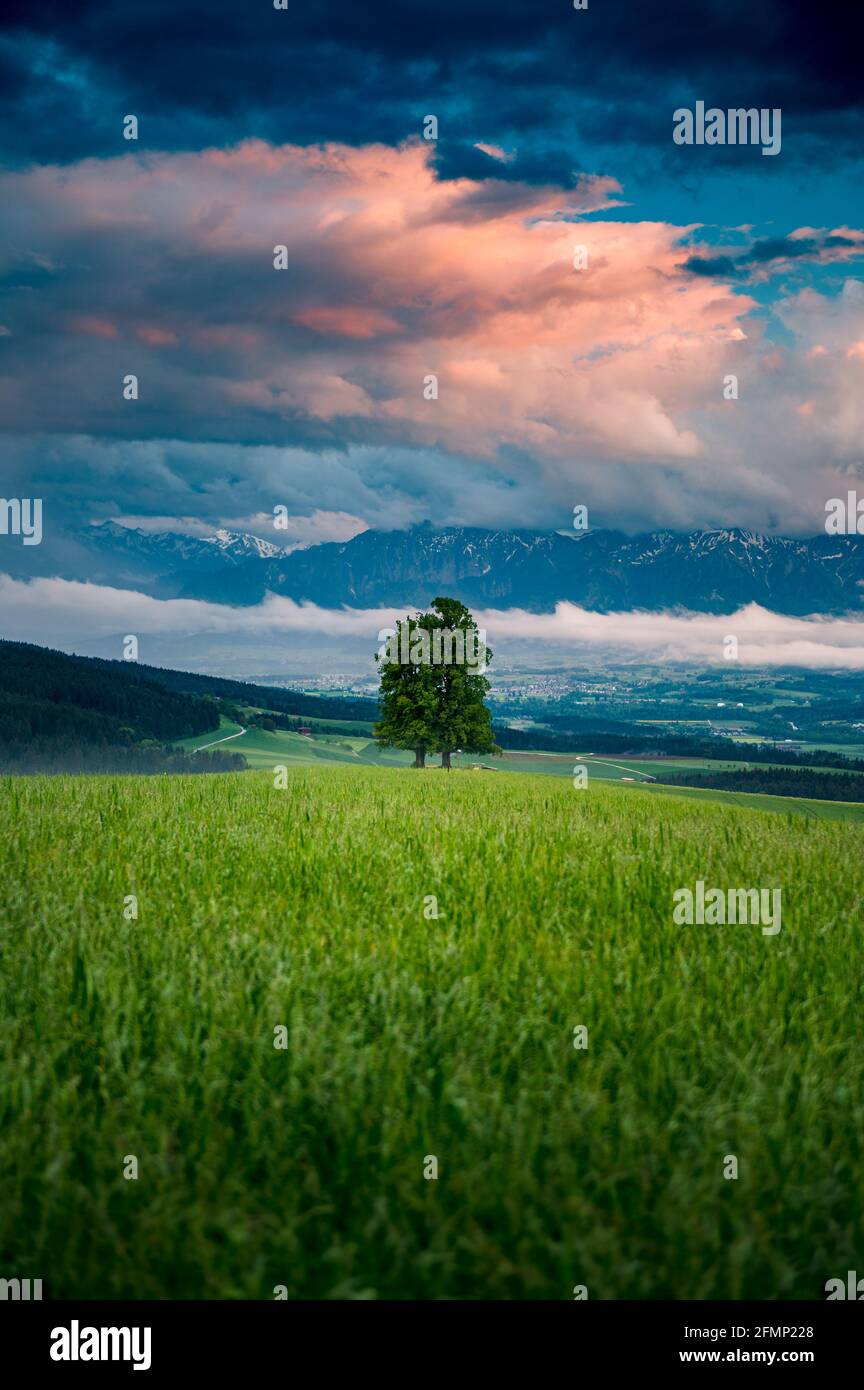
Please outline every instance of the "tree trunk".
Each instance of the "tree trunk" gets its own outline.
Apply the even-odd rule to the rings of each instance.
[[[442,769],[451,770],[451,753],[448,749],[441,752],[442,761],[441,765]]]
[[[425,769],[425,757],[426,751],[424,747],[415,748],[415,761],[413,767],[421,769]]]

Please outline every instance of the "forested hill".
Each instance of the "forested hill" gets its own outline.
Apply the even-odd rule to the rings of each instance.
[[[142,679],[155,682],[170,690],[195,693],[247,705],[253,705],[281,713],[321,718],[374,721],[380,717],[377,700],[308,695],[293,690],[213,676],[137,664],[135,668]],[[91,664],[110,669],[125,668],[126,663],[93,658]]]
[[[690,773],[663,776],[662,780],[665,784],[705,789],[715,789],[823,800],[864,802],[864,777],[854,772],[825,772],[814,768],[760,767],[734,770],[707,770]]]
[[[236,719],[250,706],[304,718],[373,720],[379,716],[376,701],[318,697],[274,687],[120,661],[74,656],[28,644],[0,640],[0,772],[140,772],[233,770],[245,767],[245,759],[229,747],[193,755],[169,746],[172,740],[208,735],[219,728],[221,713]]]
[[[224,754],[216,760],[204,754],[196,758],[164,748],[165,741],[206,734],[220,726],[217,703],[200,695],[179,693],[146,678],[141,669],[126,663],[104,663],[19,643],[0,641],[0,771],[110,771],[215,770],[223,766],[243,766],[243,759]]]

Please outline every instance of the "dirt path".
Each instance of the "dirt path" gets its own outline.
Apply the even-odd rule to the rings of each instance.
[[[192,751],[196,753],[212,747],[219,743],[240,737],[248,731],[242,728],[238,732],[215,740],[205,745],[198,747]]]

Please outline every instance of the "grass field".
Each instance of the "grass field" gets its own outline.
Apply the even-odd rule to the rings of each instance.
[[[5,1274],[43,1279],[51,1297],[271,1297],[278,1284],[292,1297],[571,1298],[578,1283],[594,1298],[823,1298],[824,1280],[860,1266],[864,1244],[864,1049],[860,1025],[864,826],[761,813],[597,782],[581,793],[563,779],[324,766],[292,770],[283,791],[264,773],[186,777],[1,779],[2,969],[0,984],[0,1257]],[[699,879],[721,886],[782,886],[783,931],[769,938],[756,926],[673,926],[672,892]],[[723,1180],[726,1154],[738,1155],[739,1179]],[[588,1027],[588,1050],[573,1049],[574,1026]],[[124,919],[124,898],[138,896],[139,920]],[[438,1158],[438,1180],[423,1179],[427,1157]],[[138,1180],[123,1179],[131,1155],[138,1159]],[[441,915],[423,916],[431,894]]]
[[[214,748],[243,753],[252,768],[272,770],[277,764],[293,768],[333,763],[407,769],[413,761],[413,754],[404,750],[379,748],[367,732],[354,736],[316,734],[311,737],[287,731],[268,732],[252,727],[241,736],[213,744]],[[493,770],[554,776],[572,781],[575,765],[585,765],[590,780],[649,783],[652,778],[662,784],[664,775],[703,770],[726,770],[751,766],[747,763],[688,758],[655,759],[576,753],[508,750],[500,757],[453,754],[453,768],[469,769],[479,765]],[[769,811],[807,816],[812,818],[864,821],[864,803],[845,803],[711,789],[665,787],[664,793]],[[217,732],[204,736],[204,745],[239,731],[240,726],[223,719]],[[201,736],[177,741],[179,746],[191,749],[201,746]]]

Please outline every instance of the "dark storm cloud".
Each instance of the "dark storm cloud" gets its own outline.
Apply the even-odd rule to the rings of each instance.
[[[424,114],[436,113],[455,140],[439,161],[443,177],[465,168],[474,177],[484,177],[470,150],[475,141],[510,136],[520,142],[521,177],[545,183],[561,178],[564,164],[577,165],[589,145],[669,146],[671,108],[690,95],[727,104],[783,107],[785,136],[798,120],[827,157],[854,150],[863,133],[857,7],[835,0],[814,7],[809,0],[669,0],[661,5],[608,0],[576,13],[565,1],[539,6],[532,0],[441,0],[429,6],[401,0],[361,5],[310,0],[283,11],[233,0],[150,0],[146,7],[112,0],[12,2],[0,26],[0,122],[5,132],[0,153],[8,162],[72,160],[86,155],[118,153],[121,116],[132,111],[142,120],[142,141],[148,148],[197,148],[255,135],[279,143],[397,141],[419,130]]]
[[[793,261],[801,260],[815,262],[831,260],[830,252],[841,252],[857,247],[857,254],[864,254],[860,233],[853,237],[835,233],[797,237],[767,237],[756,241],[740,255],[693,256],[685,264],[683,269],[696,276],[746,279],[750,273],[783,267]]]
[[[436,170],[440,178],[449,179],[467,178],[475,181],[493,178],[498,181],[565,186],[572,184],[574,177],[583,167],[575,151],[549,147],[540,152],[505,151],[506,158],[502,159],[472,143],[442,137],[436,144]]]

